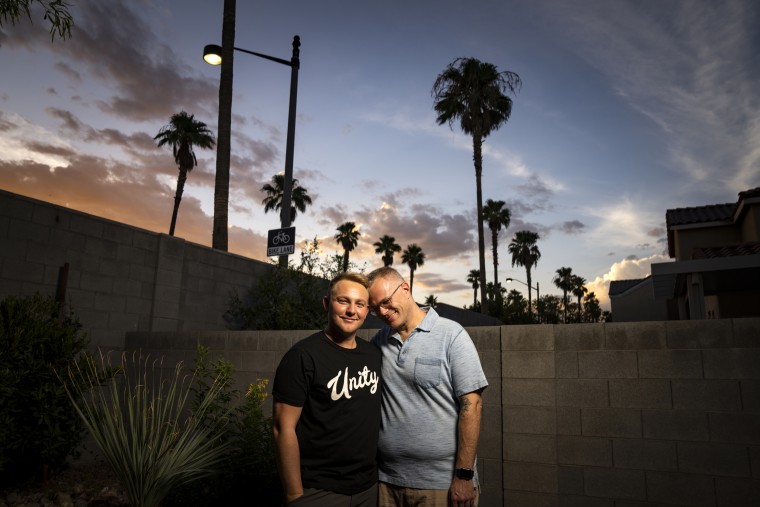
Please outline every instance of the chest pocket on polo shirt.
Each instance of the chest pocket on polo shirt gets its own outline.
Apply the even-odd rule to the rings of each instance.
[[[415,384],[422,388],[431,388],[436,386],[440,383],[442,371],[442,361],[437,358],[430,358],[418,357],[415,361],[414,378]]]

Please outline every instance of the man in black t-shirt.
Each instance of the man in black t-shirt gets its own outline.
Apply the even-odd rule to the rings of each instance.
[[[323,304],[327,312],[327,325],[324,331],[312,335],[298,342],[286,353],[277,369],[273,386],[274,410],[274,431],[277,453],[278,469],[284,490],[286,504],[296,506],[328,506],[375,507],[377,503],[377,473],[376,456],[380,418],[380,383],[381,359],[379,348],[355,336],[368,314],[368,284],[365,276],[353,273],[342,273],[332,280]]]

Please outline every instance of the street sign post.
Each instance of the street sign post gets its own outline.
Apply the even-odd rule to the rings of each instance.
[[[294,254],[295,236],[295,227],[289,227],[285,228],[268,230],[267,255],[268,257],[276,256]]]

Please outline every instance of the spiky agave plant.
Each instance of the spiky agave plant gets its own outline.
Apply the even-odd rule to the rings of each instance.
[[[227,444],[222,441],[224,426],[220,421],[219,427],[209,427],[203,424],[204,416],[220,391],[222,384],[215,380],[191,414],[188,409],[188,401],[193,375],[185,372],[181,362],[176,364],[172,374],[165,374],[162,360],[153,360],[135,352],[129,362],[126,354],[121,354],[121,364],[111,366],[110,356],[100,353],[100,361],[91,356],[68,369],[67,392],[82,419],[118,478],[131,505],[138,507],[156,507],[174,487],[216,473],[225,458]]]

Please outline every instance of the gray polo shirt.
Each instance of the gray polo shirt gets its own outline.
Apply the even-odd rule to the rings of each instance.
[[[405,342],[387,325],[371,339],[381,350],[383,359],[382,378],[381,424],[379,446],[379,480],[399,486],[423,489],[449,489],[453,476],[456,457],[459,404],[458,399],[462,395],[485,388],[488,384],[475,347],[467,332],[456,322],[440,317],[432,308],[427,310],[427,315]]]

